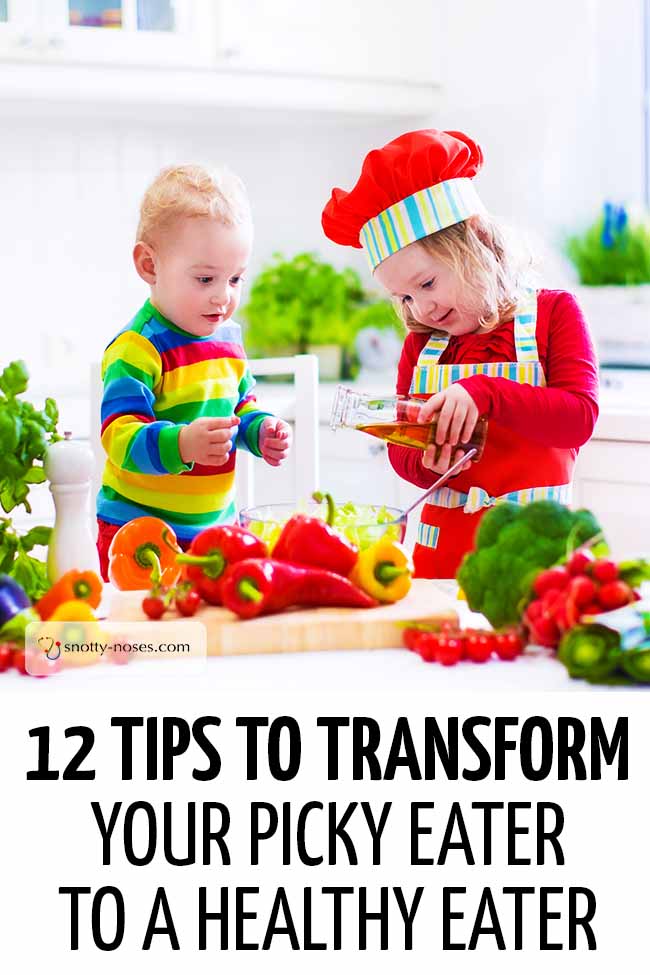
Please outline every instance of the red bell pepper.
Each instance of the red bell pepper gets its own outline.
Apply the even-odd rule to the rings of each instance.
[[[298,564],[322,568],[347,577],[356,563],[359,549],[333,527],[335,508],[331,495],[317,493],[312,496],[318,501],[326,499],[328,507],[327,520],[302,514],[295,515],[285,524],[272,552],[272,558]]]
[[[228,566],[243,559],[262,558],[268,555],[268,549],[265,543],[250,532],[236,525],[219,525],[204,530],[194,538],[187,552],[177,556],[177,562],[187,566],[186,574],[203,600],[211,605],[222,605],[222,590],[224,573]]]
[[[223,605],[242,618],[251,618],[259,615],[275,613],[291,606],[307,606],[312,607],[335,606],[363,608],[376,607],[379,603],[348,580],[336,573],[323,569],[298,565],[266,558],[244,560],[231,565],[226,572],[222,588]]]

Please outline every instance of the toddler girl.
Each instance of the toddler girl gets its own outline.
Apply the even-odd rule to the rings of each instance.
[[[326,236],[338,243],[364,249],[375,277],[398,304],[408,330],[398,367],[397,392],[426,399],[418,416],[422,423],[438,415],[436,445],[443,445],[437,462],[434,445],[423,451],[392,445],[387,448],[396,473],[424,490],[462,454],[457,445],[468,440],[479,416],[488,417],[488,439],[480,462],[466,464],[454,481],[433,494],[423,508],[414,554],[417,575],[425,577],[453,577],[465,552],[471,549],[481,513],[501,498],[523,503],[544,498],[569,503],[573,469],[579,446],[590,438],[597,416],[598,371],[588,329],[574,297],[565,292],[527,288],[515,266],[498,226],[485,212],[472,181],[483,163],[481,148],[463,133],[429,129],[408,133],[367,155],[358,182],[349,193],[335,188],[321,218]]]

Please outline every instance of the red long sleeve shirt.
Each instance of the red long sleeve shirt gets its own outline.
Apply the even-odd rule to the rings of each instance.
[[[546,387],[535,387],[505,379],[477,375],[459,380],[476,403],[479,413],[544,446],[576,449],[590,438],[598,415],[598,365],[587,324],[574,297],[567,292],[540,290],[538,296],[536,336],[539,356],[546,378]],[[516,361],[514,321],[502,324],[491,331],[452,337],[439,360],[440,364]],[[388,450],[391,465],[402,478],[424,488],[430,486],[439,475],[422,466],[422,452],[390,444]],[[413,372],[420,353],[429,338],[427,334],[410,332],[406,337],[398,367],[397,394],[408,394]]]

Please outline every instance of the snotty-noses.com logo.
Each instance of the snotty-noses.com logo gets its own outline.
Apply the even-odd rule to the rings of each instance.
[[[61,655],[61,642],[51,637],[42,636],[38,638],[39,646],[43,651],[47,659],[51,661],[56,661]]]

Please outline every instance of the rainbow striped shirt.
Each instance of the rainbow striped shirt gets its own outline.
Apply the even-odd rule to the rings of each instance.
[[[268,413],[258,410],[252,391],[255,383],[247,363],[239,326],[229,320],[210,336],[197,338],[166,320],[148,299],[134,318],[106,348],[102,362],[104,391],[101,409],[102,443],[107,455],[100,492],[97,499],[97,517],[107,522],[120,525],[145,514],[160,517],[172,527],[180,539],[191,540],[199,531],[214,524],[232,522],[236,519],[234,479],[236,447],[260,456],[258,442],[260,425]],[[225,465],[218,467],[184,463],[180,458],[178,440],[181,427],[199,417],[230,416],[234,414],[240,418],[234,446]]]

